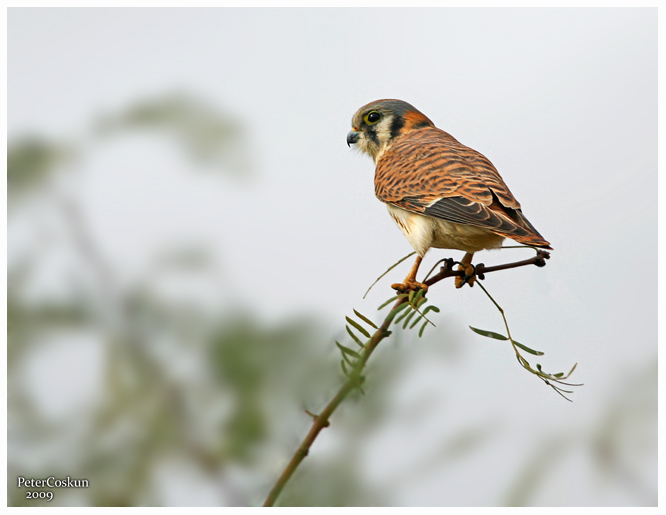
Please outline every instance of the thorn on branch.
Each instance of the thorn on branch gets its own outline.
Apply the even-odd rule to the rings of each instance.
[[[306,409],[305,412],[307,414],[311,417],[316,421],[319,421],[321,415],[317,415],[313,413]],[[331,423],[327,420],[323,421],[320,421],[321,426],[324,427],[329,427]]]

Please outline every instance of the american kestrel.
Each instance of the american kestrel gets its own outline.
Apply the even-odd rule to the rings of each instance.
[[[522,244],[550,249],[549,244],[523,215],[520,206],[491,162],[480,153],[460,143],[448,133],[436,127],[430,119],[408,103],[400,100],[387,99],[373,102],[361,107],[352,118],[352,129],[347,136],[347,145],[356,144],[359,149],[373,158],[376,165],[375,178],[375,192],[377,197],[386,204],[389,212],[418,255],[413,267],[403,283],[392,286],[399,290],[428,289],[425,285],[416,281],[416,274],[423,257],[431,247],[466,251],[460,267],[468,276],[456,278],[456,287],[460,288],[470,279],[472,285],[474,271],[471,262],[474,252],[499,247],[506,237]]]

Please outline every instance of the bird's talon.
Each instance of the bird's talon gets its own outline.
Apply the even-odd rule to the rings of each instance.
[[[475,265],[475,273],[476,277],[480,280],[484,280],[485,278],[484,271],[486,266],[482,263],[478,263],[480,264]]]
[[[407,280],[403,283],[395,283],[390,286],[401,293],[408,293],[411,291],[419,292],[418,291],[423,289],[425,294],[428,289],[428,285],[415,281],[411,281]]]
[[[472,288],[476,279],[476,270],[474,265],[461,263],[457,270],[463,270],[466,274],[463,276],[457,276],[455,279],[455,288],[462,288],[465,284],[469,284]]]

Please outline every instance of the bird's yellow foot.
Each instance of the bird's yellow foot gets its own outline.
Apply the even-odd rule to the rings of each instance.
[[[415,291],[424,290],[424,294],[428,289],[428,285],[412,280],[406,279],[404,283],[396,283],[391,285],[391,287],[401,293],[407,293],[411,291]]]
[[[470,264],[465,264],[461,263],[458,267],[458,270],[463,270],[466,274],[463,276],[455,276],[455,287],[460,288],[467,284],[469,284],[472,288],[476,279],[476,275],[475,267]]]

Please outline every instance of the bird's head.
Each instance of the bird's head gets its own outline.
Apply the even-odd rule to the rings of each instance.
[[[347,145],[355,144],[359,150],[371,156],[375,162],[392,142],[401,135],[416,129],[435,126],[431,120],[407,102],[393,99],[385,99],[372,102],[360,108],[354,115],[352,119],[352,129],[347,136]]]

